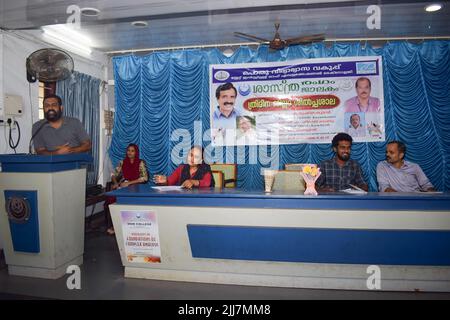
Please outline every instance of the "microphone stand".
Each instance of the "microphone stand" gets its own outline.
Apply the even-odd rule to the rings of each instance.
[[[41,125],[32,136],[29,143],[29,154],[32,154],[32,142],[35,137],[48,122],[49,121],[44,121]]]

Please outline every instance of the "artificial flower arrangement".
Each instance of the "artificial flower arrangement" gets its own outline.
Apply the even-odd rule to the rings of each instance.
[[[301,174],[306,183],[306,189],[304,193],[304,195],[318,195],[318,194],[315,188],[315,184],[316,180],[321,176],[320,168],[318,168],[316,164],[307,164],[303,166],[301,173]]]

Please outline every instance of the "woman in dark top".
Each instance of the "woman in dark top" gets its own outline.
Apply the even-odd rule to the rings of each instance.
[[[178,185],[188,189],[191,189],[195,187],[214,187],[214,181],[210,166],[203,162],[203,152],[202,148],[198,146],[193,146],[190,151],[187,158],[187,164],[182,164],[168,177],[161,175],[155,175],[154,178],[155,183],[163,185]]]

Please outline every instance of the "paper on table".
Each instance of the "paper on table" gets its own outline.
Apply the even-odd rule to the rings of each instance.
[[[152,188],[157,190],[160,191],[179,191],[183,189],[181,186],[153,186]]]
[[[357,186],[352,184],[349,184],[351,188],[352,186],[352,188],[360,191],[364,191],[364,192],[366,191]]]
[[[344,189],[339,191],[351,194],[367,194],[367,192],[363,190],[358,190],[350,188],[347,189]]]

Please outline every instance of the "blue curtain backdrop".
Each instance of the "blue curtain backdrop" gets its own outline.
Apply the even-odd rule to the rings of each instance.
[[[241,47],[230,57],[226,57],[218,50],[189,50],[155,53],[144,56],[127,55],[113,58],[115,85],[116,113],[112,141],[109,153],[114,165],[125,156],[125,147],[130,143],[137,143],[141,149],[142,158],[146,160],[150,174],[159,173],[170,174],[176,166],[170,159],[173,148],[178,142],[170,142],[172,130],[183,128],[194,134],[194,121],[201,121],[203,131],[209,128],[209,95],[208,68],[210,64],[263,62],[310,58],[383,55],[386,140],[401,140],[407,144],[407,159],[419,164],[437,189],[450,191],[450,41],[431,41],[417,44],[402,42],[388,43],[384,47],[375,49],[368,45],[337,43],[328,48],[322,43],[305,46],[292,46],[279,51],[270,51],[266,45],[255,49]],[[272,152],[279,148],[281,169],[285,163],[318,163],[333,156],[330,144],[299,144],[272,147]],[[371,191],[377,191],[376,174],[376,164],[385,158],[385,142],[375,143],[355,143],[352,148],[352,158],[360,162]],[[260,169],[264,163],[238,165],[238,186],[263,188],[263,184]],[[222,153],[229,156],[229,162],[236,162],[236,148],[223,148]],[[247,164],[249,162],[249,148],[245,147]]]
[[[99,93],[101,80],[88,75],[74,71],[72,76],[62,81],[57,82],[56,90],[56,94],[62,98],[64,108],[63,112],[64,116],[74,117],[80,120],[91,138],[92,146],[91,153],[94,159],[93,163],[88,166],[87,175],[87,184],[97,184],[98,179],[99,165],[100,106],[100,95]]]

